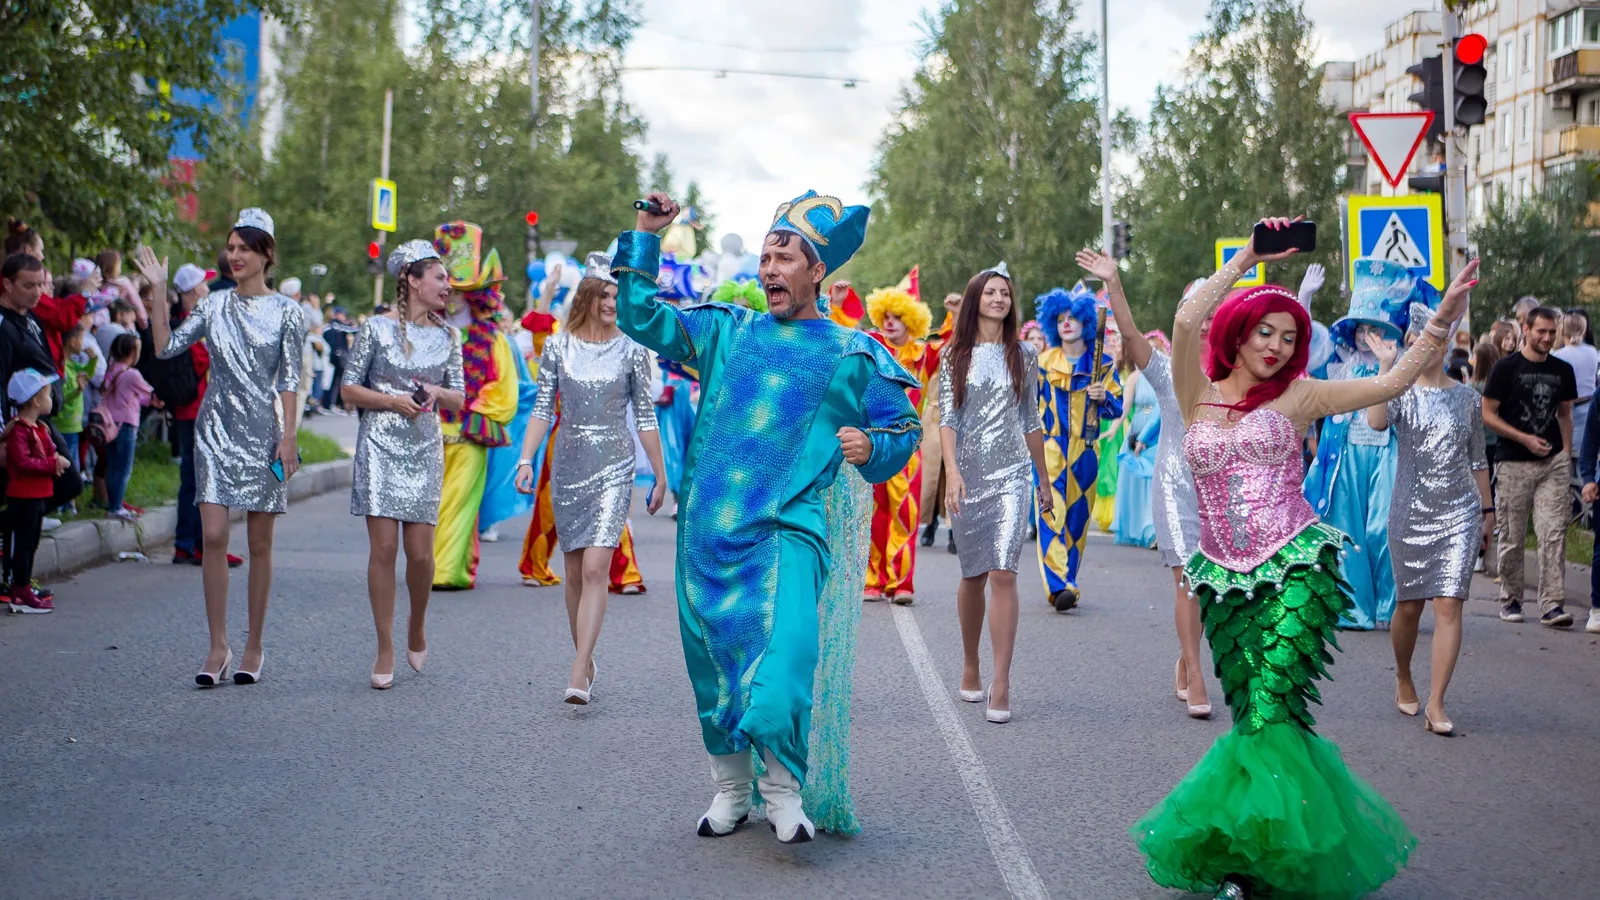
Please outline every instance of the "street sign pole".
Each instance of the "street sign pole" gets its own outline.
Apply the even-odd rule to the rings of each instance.
[[[1443,71],[1444,125],[1443,137],[1445,146],[1444,208],[1449,252],[1446,256],[1444,276],[1447,282],[1465,261],[1467,241],[1465,167],[1464,154],[1458,146],[1455,120],[1454,71],[1456,65],[1454,45],[1461,32],[1460,14],[1450,8],[1443,11],[1443,46],[1441,52]]]
[[[381,178],[388,181],[390,166],[390,148],[392,125],[393,89],[385,89],[381,158]],[[378,272],[374,277],[374,310],[382,305],[385,257],[380,251]],[[381,249],[386,243],[386,231],[376,230],[376,241]]]
[[[1103,251],[1108,255],[1113,254],[1113,217],[1111,191],[1111,129],[1109,87],[1109,43],[1108,0],[1102,0],[1101,5],[1101,140],[1102,240]]]

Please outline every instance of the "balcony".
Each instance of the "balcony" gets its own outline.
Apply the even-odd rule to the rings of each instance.
[[[1600,49],[1575,49],[1551,60],[1551,79],[1545,90],[1550,94],[1586,91],[1600,86]]]
[[[1600,155],[1600,125],[1588,124],[1566,125],[1546,132],[1543,163],[1547,166],[1564,164],[1580,156],[1593,156]]]

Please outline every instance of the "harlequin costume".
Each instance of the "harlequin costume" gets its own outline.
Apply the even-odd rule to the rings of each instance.
[[[1076,605],[1079,599],[1078,574],[1095,499],[1100,456],[1096,442],[1085,439],[1084,424],[1089,402],[1087,390],[1095,380],[1095,359],[1100,359],[1106,396],[1099,406],[1099,415],[1113,420],[1121,415],[1121,381],[1111,359],[1097,344],[1097,310],[1094,295],[1080,284],[1070,293],[1058,287],[1038,299],[1039,319],[1049,347],[1039,354],[1041,410],[1044,424],[1044,452],[1047,472],[1057,511],[1054,517],[1038,516],[1038,544],[1042,577],[1051,604],[1062,613]],[[1075,360],[1066,356],[1059,332],[1060,317],[1070,315],[1080,323],[1087,350]]]
[[[551,423],[548,435],[537,451],[532,465],[536,474],[531,517],[522,548],[519,568],[524,584],[531,586],[555,586],[563,582],[550,565],[558,544],[551,484],[553,455],[550,451],[560,425],[559,404],[556,419]],[[613,553],[609,571],[608,591],[615,594],[647,592],[639,567],[630,524],[625,523],[619,545]],[[535,310],[529,312],[520,322],[533,338],[532,355],[526,362],[533,377],[537,379],[538,363],[547,339],[559,329],[559,320],[551,314]]]
[[[1352,537],[1352,548],[1345,561],[1345,575],[1352,589],[1353,605],[1341,620],[1341,627],[1368,630],[1391,621],[1397,601],[1388,536],[1389,514],[1398,460],[1398,444],[1394,429],[1374,430],[1368,425],[1366,409],[1330,416],[1323,423],[1316,456],[1305,475],[1304,494],[1319,518]],[[1383,260],[1359,259],[1355,262],[1349,313],[1331,326],[1328,333],[1335,347],[1335,360],[1326,365],[1328,378],[1335,380],[1372,376],[1380,370],[1375,355],[1356,346],[1355,331],[1361,325],[1371,326],[1397,341],[1403,335],[1415,278],[1401,265]]]
[[[1430,329],[1389,372],[1377,378],[1337,381],[1291,377],[1278,397],[1246,411],[1223,404],[1220,393],[1201,370],[1201,324],[1242,273],[1231,262],[1186,299],[1177,313],[1173,360],[1175,394],[1188,426],[1183,449],[1197,486],[1201,542],[1184,570],[1197,601],[1234,724],[1164,799],[1131,829],[1153,881],[1188,892],[1217,890],[1219,897],[1272,896],[1353,900],[1377,888],[1404,866],[1417,841],[1396,812],[1373,788],[1347,768],[1336,745],[1316,734],[1309,704],[1320,700],[1315,681],[1326,678],[1339,615],[1349,604],[1349,587],[1341,575],[1342,532],[1319,521],[1301,493],[1300,439],[1310,421],[1386,401],[1401,394],[1426,365],[1438,365],[1445,340]],[[1284,288],[1270,285],[1251,289],[1246,299],[1267,295],[1274,313],[1298,301]]]
[[[867,600],[889,599],[898,604],[910,604],[915,599],[914,575],[922,484],[922,453],[919,445],[904,468],[886,481],[873,486],[874,504],[871,525],[871,547],[864,596]],[[931,324],[931,314],[926,305],[910,292],[898,287],[874,291],[865,299],[869,317],[880,328],[886,314],[893,314],[904,324],[910,339],[896,348],[880,330],[870,332],[919,384],[906,392],[913,409],[920,409],[929,384],[937,372],[940,355],[938,346],[925,340]]]
[[[437,227],[434,244],[443,259],[453,293],[446,310],[447,320],[463,330],[462,349],[466,404],[461,411],[440,410],[445,453],[444,482],[439,520],[435,535],[435,589],[464,590],[474,588],[479,557],[478,518],[486,485],[488,449],[511,444],[508,427],[517,412],[519,396],[515,351],[496,323],[503,306],[499,283],[505,280],[497,250],[485,249],[481,227],[459,220]]]
[[[823,829],[858,831],[845,778],[855,626],[864,574],[866,504],[852,483],[886,481],[904,468],[920,441],[920,425],[905,391],[918,386],[882,345],[825,317],[819,318],[781,318],[736,306],[700,302],[677,308],[656,298],[660,243],[654,234],[627,232],[620,236],[612,271],[619,278],[618,325],[626,334],[663,356],[695,367],[702,381],[702,401],[690,442],[679,515],[676,578],[682,644],[718,792],[698,831],[711,837],[731,832],[750,812],[757,751],[766,768],[759,782],[769,821],[782,842],[810,841],[815,829],[802,807],[800,789]],[[869,210],[811,192],[780,208],[772,229],[806,241],[830,271],[847,261],[863,242]],[[872,444],[869,460],[859,467],[844,466],[837,433],[846,426],[864,431]]]

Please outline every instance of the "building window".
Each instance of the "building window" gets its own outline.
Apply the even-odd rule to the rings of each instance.
[[[1525,103],[1520,106],[1518,114],[1518,137],[1519,143],[1528,143],[1531,139],[1531,117],[1529,104]]]
[[[1586,124],[1591,125],[1600,124],[1600,97],[1590,99],[1585,103],[1583,108],[1584,112],[1579,118],[1580,124]]]
[[[1533,35],[1531,31],[1523,32],[1520,53],[1520,68],[1523,73],[1531,72]]]
[[[1500,72],[1501,80],[1506,81],[1511,79],[1513,71],[1513,48],[1511,39],[1501,39],[1498,55],[1501,61]]]
[[[1496,125],[1500,139],[1500,146],[1502,150],[1510,150],[1512,145],[1513,113],[1509,107],[1496,115]]]
[[[1485,215],[1486,197],[1486,187],[1483,183],[1479,183],[1474,187],[1473,194],[1473,216],[1476,218],[1481,218]]]
[[[1588,44],[1600,44],[1600,9],[1590,8],[1583,11],[1584,17],[1581,42]],[[1577,24],[1575,20],[1570,30],[1577,31]]]
[[[1518,186],[1518,201],[1525,201],[1529,199],[1531,195],[1531,185],[1529,176],[1523,176],[1519,179]]]
[[[1552,58],[1562,53],[1568,47],[1568,33],[1567,29],[1569,16],[1561,16],[1551,21],[1549,25],[1549,54]]]

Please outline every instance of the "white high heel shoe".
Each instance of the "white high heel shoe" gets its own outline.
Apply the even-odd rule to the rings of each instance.
[[[769,824],[781,843],[792,844],[810,842],[815,838],[816,827],[804,812],[798,780],[774,756],[770,751],[762,751],[766,769],[759,781],[760,790],[766,805],[766,812]]]
[[[587,683],[586,689],[567,688],[564,695],[564,702],[573,705],[588,705],[593,698],[592,690],[597,671],[597,665],[591,657],[590,673]]]
[[[233,678],[233,682],[237,685],[248,685],[257,683],[261,680],[262,672],[264,665],[264,650],[258,662],[257,668],[253,672],[245,670],[242,667],[235,671]]]
[[[699,821],[696,834],[703,837],[719,837],[729,835],[741,824],[747,821],[752,802],[753,784],[755,776],[753,758],[749,751],[726,755],[711,755],[711,768],[718,790],[709,808]]]
[[[986,721],[996,724],[1007,724],[1011,719],[1012,714],[1010,710],[998,710],[987,706],[989,697],[989,690],[985,689],[983,693],[983,699],[986,705],[985,716]]]
[[[392,688],[394,680],[394,672],[387,673],[371,673],[370,678],[371,687],[378,690],[386,690]]]
[[[961,701],[971,703],[975,703],[982,702],[985,698],[985,692],[982,690],[967,690],[958,688],[958,696]]]
[[[231,648],[226,651],[224,662],[216,672],[207,672],[203,670],[195,676],[195,681],[198,686],[205,687],[212,687],[217,686],[225,682],[232,662]]]
[[[414,671],[419,673],[422,669],[426,659],[428,651],[425,649],[421,651],[413,651],[408,648],[406,655],[408,664]]]

